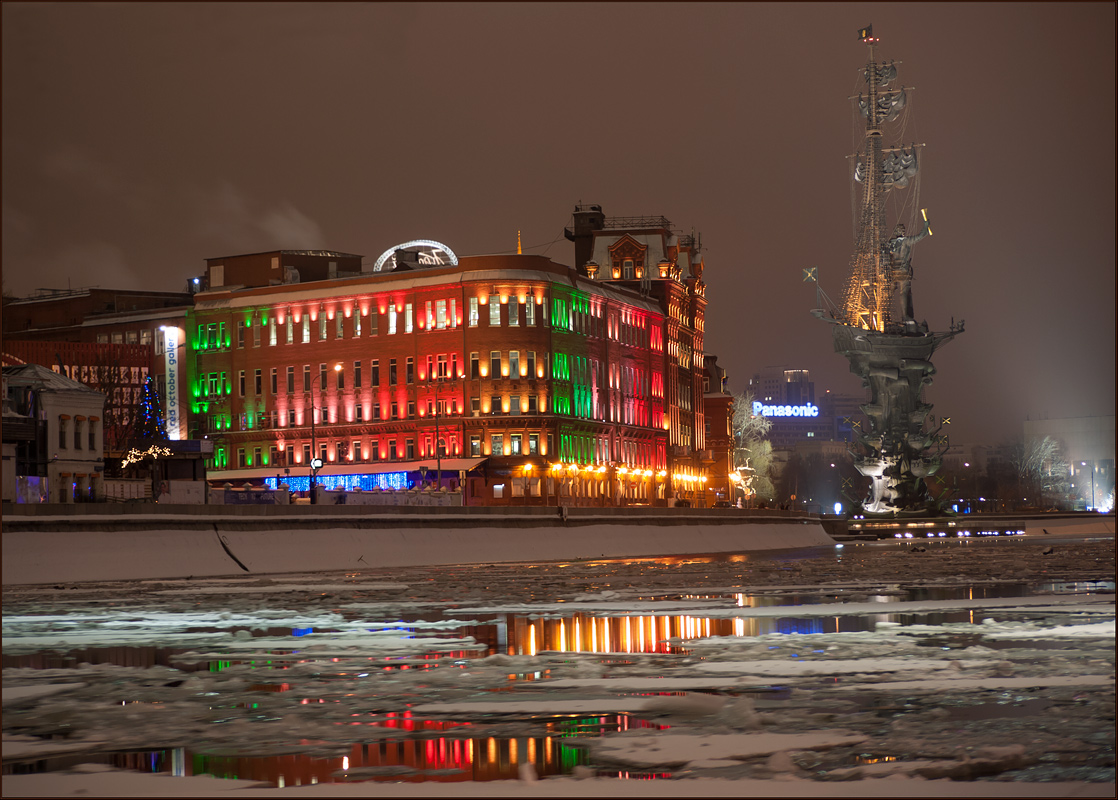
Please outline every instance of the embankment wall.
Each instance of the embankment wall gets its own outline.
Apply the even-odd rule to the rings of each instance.
[[[251,515],[186,513],[70,516],[40,515],[9,517],[4,520],[2,569],[4,584],[40,584],[345,570],[364,570],[381,567],[610,558],[759,551],[835,545],[816,518],[787,516],[717,517],[681,514],[603,514],[571,513],[564,519],[553,510],[547,514],[357,514],[350,510],[337,514]]]

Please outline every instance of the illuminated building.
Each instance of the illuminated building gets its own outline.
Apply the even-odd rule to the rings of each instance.
[[[655,302],[632,287],[598,280],[538,255],[457,256],[441,243],[415,240],[391,249],[363,270],[360,256],[328,251],[281,251],[208,259],[206,280],[186,327],[187,436],[214,440],[209,479],[215,484],[278,481],[299,492],[309,485],[312,458],[323,460],[315,484],[335,488],[398,488],[436,483],[451,490],[465,486],[465,504],[608,505],[665,503],[671,495],[667,388],[680,383],[666,378],[666,353],[667,331],[676,328]]]
[[[773,422],[767,436],[775,450],[791,450],[815,440],[852,442],[855,432],[867,430],[867,419],[860,407],[865,399],[849,395],[836,394],[827,389],[817,397],[809,369],[789,369],[783,366],[768,366],[755,373],[748,383],[755,400],[765,408],[763,414]],[[792,413],[798,408],[807,408],[810,412],[813,405],[818,412],[809,415]]]
[[[666,413],[664,426],[668,433],[667,469],[675,497],[699,505],[705,504],[707,473],[716,459],[706,446],[703,401],[704,322],[706,303],[700,238],[675,232],[665,217],[606,217],[598,205],[580,205],[575,207],[573,228],[566,231],[567,238],[575,243],[576,270],[605,286],[629,288],[657,306],[665,321],[661,346],[663,357],[662,384],[652,383],[652,398],[661,399]]]
[[[128,448],[140,415],[142,387],[150,374],[163,398],[167,389],[162,327],[183,326],[192,302],[191,293],[156,292],[96,288],[41,290],[30,296],[4,302],[3,362],[8,365],[27,363],[42,365],[105,394],[104,447],[111,475],[114,471],[111,466]]]
[[[734,502],[734,497],[730,485],[730,473],[734,472],[734,439],[732,430],[733,414],[733,397],[726,388],[726,371],[717,364],[717,356],[704,355],[704,387],[703,404],[705,424],[705,442],[714,459],[708,474],[707,497],[712,503],[719,501]]]

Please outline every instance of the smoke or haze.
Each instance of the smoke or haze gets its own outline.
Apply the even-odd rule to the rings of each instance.
[[[278,248],[330,248],[375,257],[394,244],[417,237],[443,240],[461,255],[514,251],[519,228],[527,251],[572,264],[573,247],[561,237],[575,202],[598,203],[611,215],[664,214],[680,229],[702,233],[710,298],[706,346],[728,369],[736,392],[758,368],[779,363],[811,370],[818,391],[861,392],[858,382],[831,348],[829,328],[808,315],[816,294],[801,271],[818,264],[823,289],[838,297],[852,248],[851,194],[845,156],[855,148],[849,96],[857,93],[866,51],[856,29],[872,22],[884,59],[896,59],[912,103],[906,141],[924,142],[920,206],[928,208],[935,235],[914,250],[916,314],[938,330],[963,317],[968,332],[937,354],[939,373],[928,394],[938,414],[952,417],[952,442],[998,442],[1021,433],[1023,419],[1115,413],[1115,7],[1113,3],[559,4],[182,4],[3,4],[3,254],[5,291],[24,295],[37,288],[93,285],[178,290],[210,257]]]

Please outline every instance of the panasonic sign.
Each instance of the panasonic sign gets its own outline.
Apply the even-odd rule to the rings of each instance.
[[[752,407],[754,416],[775,417],[819,417],[819,407],[810,403],[802,405],[767,405],[755,400]]]

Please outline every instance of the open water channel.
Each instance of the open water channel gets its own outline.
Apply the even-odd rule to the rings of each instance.
[[[62,772],[90,762],[139,771],[254,779],[275,787],[337,782],[451,782],[589,775],[668,780],[696,776],[762,778],[781,772],[820,781],[937,769],[955,779],[1114,781],[1114,539],[1078,538],[866,544],[796,552],[555,563],[401,568],[360,572],[5,588],[4,593],[4,775]],[[726,745],[725,751],[692,758],[684,746],[657,748],[656,741]]]

